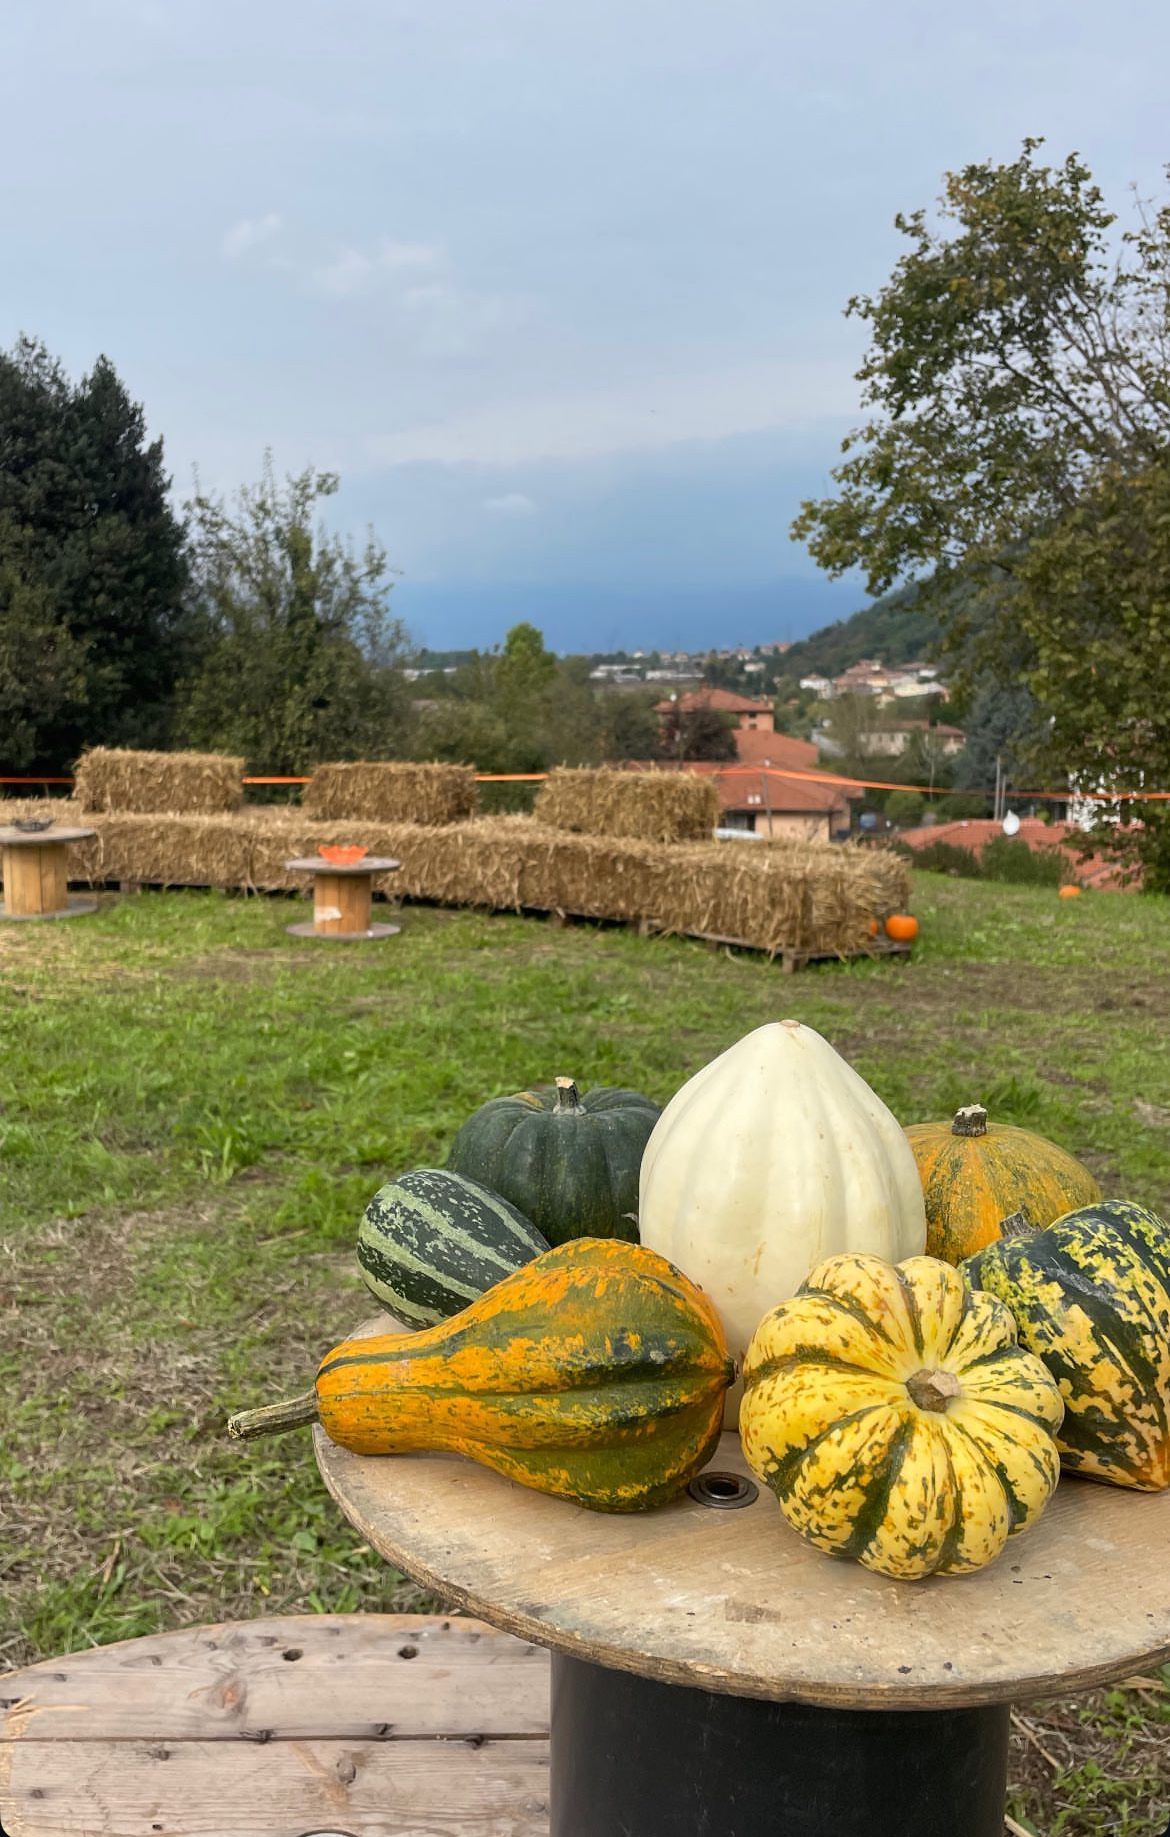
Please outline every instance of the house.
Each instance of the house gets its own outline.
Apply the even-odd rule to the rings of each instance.
[[[934,750],[937,756],[949,758],[961,751],[967,739],[962,729],[942,723],[930,723],[922,718],[897,722],[886,728],[874,729],[859,736],[859,750],[872,757],[900,757],[906,752],[915,739],[920,739]]]
[[[738,730],[773,732],[774,714],[772,701],[749,698],[720,688],[705,687],[656,703],[655,709],[664,728],[675,713],[685,715],[709,708],[733,717]]]
[[[834,693],[834,686],[832,680],[822,675],[816,674],[811,674],[799,679],[799,688],[804,691],[813,692],[820,700],[831,699]]]
[[[789,837],[827,841],[850,827],[850,799],[862,795],[832,782],[816,782],[817,753],[813,744],[787,736],[741,729],[736,736],[740,754],[738,762],[628,763],[626,770],[683,770],[714,778],[720,801],[720,827],[765,838]]]

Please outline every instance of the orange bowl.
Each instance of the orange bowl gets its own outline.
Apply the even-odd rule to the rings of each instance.
[[[902,942],[911,942],[918,937],[919,927],[916,917],[906,914],[892,914],[885,919],[885,932],[891,940]]]
[[[368,848],[360,845],[322,845],[319,850],[320,856],[332,864],[339,866],[355,864],[368,854]]]

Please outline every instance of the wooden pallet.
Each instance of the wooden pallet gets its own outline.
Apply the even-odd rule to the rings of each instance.
[[[781,949],[772,952],[741,938],[695,930],[668,933],[705,943],[711,950],[736,950],[769,957],[780,962],[782,973],[789,974],[812,963],[861,961],[887,957],[910,958],[912,944],[884,938],[876,939],[866,949],[850,953],[805,951]],[[598,925],[616,925],[635,930],[641,936],[662,936],[668,929],[653,919],[609,921],[558,909],[548,913],[548,922],[558,928],[578,923]]]
[[[543,1650],[471,1619],[400,1615],[321,1615],[206,1626],[84,1651],[0,1677],[0,1829],[10,1837],[287,1837],[338,1832],[360,1837],[548,1837],[548,1657]]]

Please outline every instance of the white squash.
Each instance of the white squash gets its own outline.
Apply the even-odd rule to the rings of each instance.
[[[815,1265],[840,1251],[863,1251],[895,1263],[925,1251],[926,1224],[921,1180],[905,1135],[889,1109],[819,1033],[791,1019],[759,1027],[697,1073],[670,1101],[650,1136],[641,1165],[639,1221],[640,1241],[670,1259],[706,1291],[720,1312],[733,1356],[740,1361],[762,1316],[793,1294]],[[728,1398],[728,1425],[738,1420],[739,1383]]]

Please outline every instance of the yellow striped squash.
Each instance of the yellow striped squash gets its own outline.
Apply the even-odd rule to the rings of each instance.
[[[994,1244],[963,1266],[975,1286],[1002,1299],[1015,1315],[1022,1341],[1041,1358],[1058,1383],[1067,1407],[1058,1442],[1066,1470],[1102,1481],[1152,1492],[1170,1486],[1170,1228],[1154,1214],[1130,1202],[1110,1201],[1071,1212],[1044,1231]]]
[[[747,1351],[740,1421],[742,1448],[753,1471],[774,1491],[787,1523],[818,1548],[899,1580],[972,1571],[994,1560],[1009,1537],[1035,1523],[1057,1485],[1060,1464],[1053,1436],[1064,1413],[1058,1388],[1038,1358],[1018,1346],[1012,1315],[991,1296],[972,1292],[959,1272],[939,1260],[916,1256],[896,1265],[864,1253],[843,1253],[816,1266],[796,1295],[764,1317]]]
[[[923,1188],[927,1223],[926,1253],[957,1265],[1002,1235],[1006,1220],[1016,1229],[1040,1230],[1071,1209],[1100,1200],[1101,1190],[1093,1174],[1065,1150],[1045,1138],[1019,1127],[989,1122],[985,1107],[971,1104],[959,1110],[951,1121],[916,1124],[906,1129]]]
[[[724,1397],[734,1371],[717,1313],[705,1295],[676,1268],[651,1250],[617,1240],[580,1239],[547,1252],[495,1285],[460,1313],[418,1333],[348,1340],[335,1347],[320,1364],[313,1394],[234,1417],[228,1431],[244,1438],[318,1419],[333,1442],[358,1453],[376,1455],[426,1451],[458,1452],[524,1485],[594,1509],[618,1512],[643,1510],[675,1496],[709,1460],[721,1431]]]

